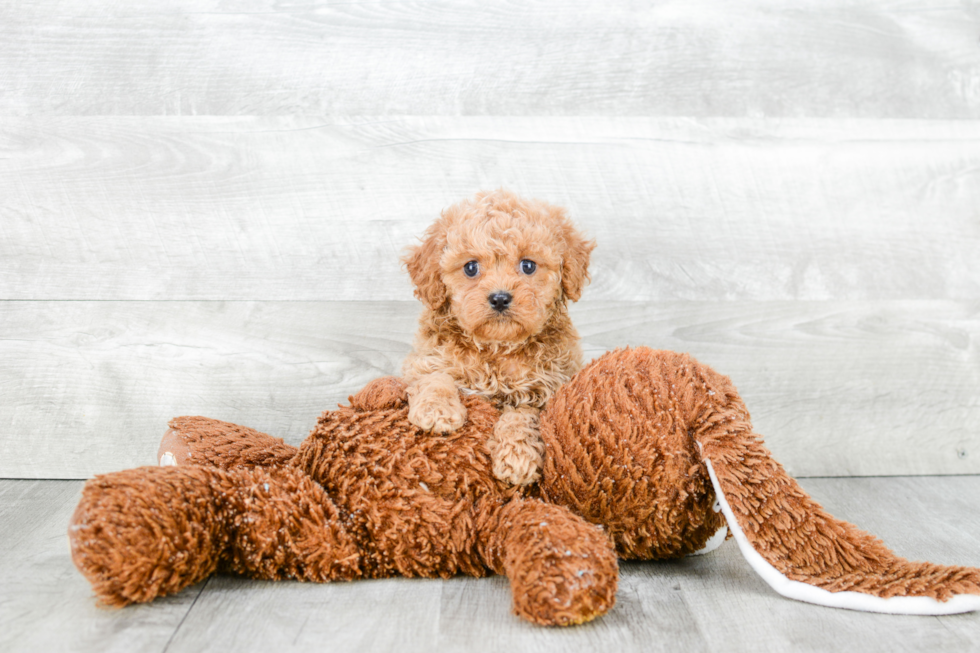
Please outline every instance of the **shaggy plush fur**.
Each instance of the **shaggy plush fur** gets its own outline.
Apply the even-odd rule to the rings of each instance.
[[[684,354],[640,348],[613,352],[591,363],[555,396],[542,418],[541,431],[548,453],[541,487],[548,500],[568,506],[591,521],[606,524],[622,558],[669,558],[696,550],[724,519],[708,507],[714,499],[704,461],[710,460],[735,517],[755,551],[787,578],[834,592],[851,591],[880,597],[919,596],[945,601],[957,594],[980,594],[980,569],[908,561],[892,553],[879,539],[825,512],[782,468],[753,431],[748,412],[730,379]]]
[[[764,560],[793,580],[834,592],[849,591],[880,597],[930,597],[942,602],[961,594],[980,594],[980,570],[904,560],[890,552],[878,539],[826,514],[776,463],[751,428],[748,413],[730,380],[682,354],[640,348],[613,352],[593,362],[560,388],[541,415],[541,434],[548,451],[538,495],[494,478],[486,443],[500,412],[482,397],[462,396],[469,418],[459,430],[438,439],[410,423],[405,383],[392,377],[376,380],[351,400],[351,407],[324,413],[310,437],[297,449],[256,431],[204,418],[174,419],[168,438],[177,438],[187,450],[176,468],[141,468],[98,477],[87,483],[69,530],[73,560],[105,603],[121,605],[175,592],[221,569],[261,578],[321,581],[394,575],[431,576],[506,574],[511,582],[515,612],[538,624],[571,624],[597,617],[612,608],[617,581],[616,551],[623,557],[647,559],[675,558],[699,550],[725,521],[713,507],[716,496],[705,465],[710,460],[740,528]],[[183,466],[181,460],[205,460],[213,467]]]
[[[321,582],[354,578],[359,575],[357,542],[343,529],[338,510],[320,487],[298,469],[249,467],[225,471],[216,467],[188,466],[139,468],[99,477],[87,483],[69,529],[73,561],[91,582],[96,593],[105,604],[117,606],[146,601],[178,591],[221,571],[268,579],[291,578]]]
[[[409,384],[410,420],[422,429],[446,434],[463,425],[467,413],[458,398],[458,389],[490,399],[503,412],[488,443],[496,477],[518,485],[527,485],[537,480],[544,451],[538,433],[539,410],[583,364],[578,336],[567,314],[567,301],[577,301],[588,278],[588,261],[594,245],[577,231],[560,208],[539,201],[524,200],[501,190],[453,205],[428,229],[422,243],[410,251],[405,262],[419,298],[425,306],[412,351],[404,362],[403,375]],[[507,297],[504,306],[493,307],[499,297]]]
[[[200,417],[176,418],[165,438],[166,452],[177,441],[184,453],[175,457],[178,466],[140,468],[97,477],[87,483],[69,530],[73,559],[102,601],[112,606],[145,601],[178,591],[220,570],[266,579],[291,578],[317,582],[398,575],[434,577],[504,574],[511,580],[515,613],[537,624],[564,625],[583,622],[605,613],[614,605],[619,568],[607,533],[560,506],[541,501],[524,489],[493,478],[486,441],[500,412],[483,398],[462,397],[468,412],[467,424],[450,435],[436,438],[410,423],[404,383],[389,377],[372,382],[343,409],[325,412],[309,437],[298,449],[257,431]],[[206,461],[209,466],[185,465],[187,461]]]

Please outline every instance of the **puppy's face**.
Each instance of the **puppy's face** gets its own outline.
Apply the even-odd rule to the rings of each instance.
[[[568,299],[577,300],[586,278],[589,255],[594,245],[583,238],[566,218],[562,210],[542,202],[524,201],[508,193],[496,191],[450,207],[428,231],[422,244],[410,252],[406,262],[416,288],[416,295],[433,311],[447,305],[461,327],[479,341],[517,343],[539,333],[556,307]]]
[[[542,229],[522,230],[505,217],[496,217],[473,229],[455,229],[447,234],[448,245],[440,262],[442,277],[452,312],[463,329],[480,340],[503,342],[519,342],[539,332],[543,327],[560,292],[560,256],[540,238]]]

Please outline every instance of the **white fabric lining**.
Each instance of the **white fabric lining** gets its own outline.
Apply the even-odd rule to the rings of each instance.
[[[702,548],[690,554],[692,556],[697,556],[709,553],[719,548],[724,542],[727,536],[728,530],[726,526],[722,526],[718,531],[708,539]]]
[[[705,462],[718,499],[734,537],[744,558],[762,579],[776,592],[788,598],[824,606],[870,612],[916,615],[938,615],[955,614],[980,610],[980,595],[964,594],[957,595],[944,603],[929,597],[898,597],[884,598],[852,591],[832,592],[787,578],[770,564],[751,546],[734,516],[709,460],[705,458]]]

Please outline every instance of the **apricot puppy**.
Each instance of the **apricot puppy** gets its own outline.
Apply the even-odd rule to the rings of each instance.
[[[481,395],[492,401],[502,412],[488,445],[496,478],[521,486],[537,481],[544,451],[538,431],[538,414],[557,389],[583,366],[579,337],[568,316],[567,301],[577,301],[588,278],[588,262],[595,245],[574,228],[562,209],[538,200],[524,200],[504,190],[482,193],[448,208],[426,232],[421,244],[410,249],[404,260],[415,287],[415,295],[425,305],[413,349],[403,364],[403,377],[408,385],[409,420],[419,428],[445,434],[462,426],[467,416],[458,392]]]

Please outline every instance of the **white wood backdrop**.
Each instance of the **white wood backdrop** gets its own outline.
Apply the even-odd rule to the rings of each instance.
[[[247,424],[298,443],[319,414],[377,375],[395,372],[408,348],[418,309],[397,258],[443,207],[480,189],[502,186],[558,203],[597,241],[591,286],[573,313],[590,356],[626,343],[688,351],[735,379],[771,449],[796,475],[980,474],[980,3],[938,7],[930,2],[532,2],[219,3],[186,0],[145,4],[42,0],[0,7],[0,478],[76,478],[150,462],[169,417],[198,413]]]
[[[980,70],[977,66],[977,2],[938,3],[933,0],[672,0],[660,2],[636,0],[389,0],[356,2],[251,0],[162,0],[155,2],[96,2],[92,0],[36,0],[6,3],[1,10],[0,64],[4,88],[0,113],[26,115],[584,115],[746,116],[976,119],[980,105]]]

